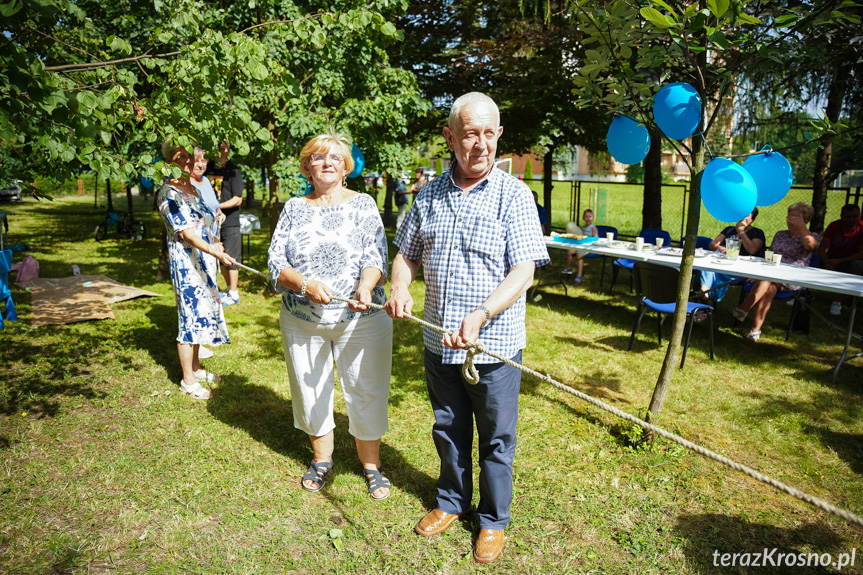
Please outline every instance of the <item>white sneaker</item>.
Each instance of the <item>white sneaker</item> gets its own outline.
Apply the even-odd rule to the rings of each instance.
[[[829,314],[835,316],[840,316],[841,314],[841,303],[837,301],[835,301],[831,303]]]
[[[199,349],[199,359],[205,359],[212,358],[214,354],[213,353],[212,351],[200,344]]]
[[[231,295],[229,291],[220,292],[220,300],[223,307],[239,303],[239,296],[235,297]]]

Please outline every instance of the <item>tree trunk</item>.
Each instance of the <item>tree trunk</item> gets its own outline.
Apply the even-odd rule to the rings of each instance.
[[[552,144],[543,156],[543,206],[546,212],[547,226],[550,234],[553,220],[552,215],[552,201],[553,181],[552,177],[553,159],[553,154],[557,144]],[[578,213],[575,217],[578,218]]]
[[[110,179],[106,179],[106,186],[107,204],[107,208],[109,212],[114,212],[113,206],[111,190],[111,184]]]
[[[828,188],[830,184],[829,175],[832,159],[833,134],[822,140],[822,145],[816,152],[813,180],[813,191],[812,204],[815,212],[809,226],[810,231],[819,233],[823,231],[824,227],[827,205]],[[836,66],[833,71],[825,112],[827,118],[832,122],[838,122],[847,85],[846,79],[848,75],[847,70],[841,66]]]
[[[129,214],[133,214],[134,207],[133,205],[132,188],[132,184],[126,184],[126,188],[127,204]]]
[[[277,226],[280,213],[279,194],[281,186],[280,178],[274,173],[273,168],[278,159],[278,146],[274,145],[268,155],[268,159],[267,170],[269,178],[269,197],[267,203],[267,212],[269,223],[270,237],[272,237]],[[276,135],[274,131],[274,123],[271,119],[268,123],[268,129],[273,140],[276,145]]]
[[[662,168],[661,164],[662,156],[662,133],[657,130],[650,130],[651,144],[648,154],[644,161],[644,174],[642,220],[642,229],[662,229]]]
[[[256,178],[252,178],[247,182],[246,189],[246,197],[244,207],[247,210],[252,209],[253,205],[256,187]]]
[[[678,293],[672,327],[672,331],[664,360],[649,406],[648,421],[653,417],[659,416],[675,369],[679,360],[686,319],[693,267],[695,244],[698,233],[701,205],[700,193],[701,177],[704,165],[704,149],[699,138],[693,141],[693,164],[690,170],[692,182],[686,224],[686,234],[678,284]]]
[[[382,219],[384,226],[390,227],[395,225],[396,219],[394,216],[393,204],[394,194],[396,183],[395,177],[390,175],[388,171],[384,172],[385,180],[385,191],[384,210]]]
[[[267,208],[269,223],[270,237],[272,237],[276,228],[280,214],[279,192],[281,187],[281,181],[279,177],[270,172],[269,185],[269,198],[267,204]]]
[[[692,148],[690,168],[691,181],[690,198],[686,221],[686,233],[678,283],[678,291],[671,335],[666,353],[651,400],[646,418],[649,421],[659,416],[674,372],[678,363],[686,319],[691,282],[696,239],[698,235],[699,221],[701,209],[700,187],[705,158],[704,139],[696,137],[692,139]],[[697,55],[697,65],[704,71],[707,66],[706,51]],[[704,84],[696,87],[701,95],[702,101],[706,101]],[[704,131],[704,120],[703,115],[696,132]],[[717,105],[723,105],[720,101]]]
[[[94,208],[98,208],[98,176],[97,178],[94,174]]]

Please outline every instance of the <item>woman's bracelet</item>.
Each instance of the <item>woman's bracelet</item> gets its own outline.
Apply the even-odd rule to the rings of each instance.
[[[307,286],[309,280],[306,276],[303,281],[300,288],[300,295],[304,297],[306,296],[306,292]]]

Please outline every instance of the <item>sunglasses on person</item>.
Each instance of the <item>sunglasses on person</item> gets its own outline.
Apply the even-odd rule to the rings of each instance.
[[[340,153],[331,153],[327,154],[310,154],[310,164],[320,164],[324,162],[327,157],[331,163],[338,164],[344,161],[344,155]]]

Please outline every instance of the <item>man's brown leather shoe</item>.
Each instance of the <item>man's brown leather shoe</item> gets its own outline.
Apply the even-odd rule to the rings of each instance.
[[[439,509],[435,509],[422,518],[415,527],[415,532],[425,537],[430,537],[442,533],[449,528],[452,523],[462,518],[465,513],[451,514],[444,512]]]
[[[504,545],[504,530],[481,529],[476,542],[476,546],[473,555],[474,560],[479,563],[490,563],[496,561],[502,552]]]

